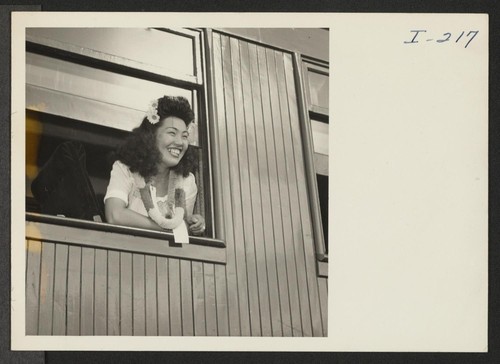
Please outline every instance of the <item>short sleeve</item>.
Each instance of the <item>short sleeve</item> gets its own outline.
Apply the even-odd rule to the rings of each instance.
[[[186,207],[187,213],[188,215],[192,215],[194,208],[198,191],[194,175],[190,172],[189,176],[184,179],[184,189],[186,197]]]
[[[109,198],[113,197],[124,201],[128,206],[128,197],[133,187],[134,180],[132,174],[127,166],[120,161],[116,161],[113,165],[107,190],[104,200],[105,201]]]

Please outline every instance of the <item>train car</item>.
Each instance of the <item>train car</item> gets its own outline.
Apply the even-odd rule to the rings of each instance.
[[[329,29],[294,29],[40,28],[28,28],[26,34],[26,335],[250,336],[327,336],[328,224]],[[196,125],[191,143],[199,158],[199,168],[194,172],[199,191],[194,211],[204,216],[208,227],[203,236],[191,237],[189,244],[174,244],[172,233],[109,224],[105,221],[103,199],[110,176],[112,153],[143,118],[148,101],[165,95],[186,96],[194,110]]]

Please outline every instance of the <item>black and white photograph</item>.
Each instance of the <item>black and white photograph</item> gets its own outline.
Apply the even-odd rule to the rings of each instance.
[[[488,350],[488,18],[483,14],[465,14],[205,13],[76,13],[12,12],[11,209],[11,343],[12,350],[73,351],[377,351],[484,352]]]
[[[26,335],[243,336],[326,337],[327,333],[329,62],[329,28],[232,28],[228,29],[194,28],[26,28]]]

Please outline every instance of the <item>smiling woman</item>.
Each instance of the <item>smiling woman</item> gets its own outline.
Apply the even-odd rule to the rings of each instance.
[[[197,160],[189,143],[189,132],[194,116],[188,101],[183,97],[165,96],[152,102],[140,126],[136,128],[117,152],[117,161],[114,163],[105,199],[105,212],[107,221],[114,224],[158,230],[173,230],[175,236],[186,236],[186,222],[191,235],[202,235],[205,229],[204,217],[193,213],[197,192],[197,187],[193,173]]]

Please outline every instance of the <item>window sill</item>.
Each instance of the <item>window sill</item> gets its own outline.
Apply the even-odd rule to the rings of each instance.
[[[155,255],[222,264],[226,264],[226,254],[224,241],[216,239],[201,237],[190,237],[190,244],[174,244],[172,233],[120,226],[97,222],[32,213],[26,213],[26,238],[30,239],[51,241],[74,245]]]
[[[318,268],[318,276],[321,277],[328,278],[328,262],[323,262],[319,261],[317,262]]]
[[[318,253],[317,258],[318,276],[328,278],[328,255],[326,254],[319,254]]]

